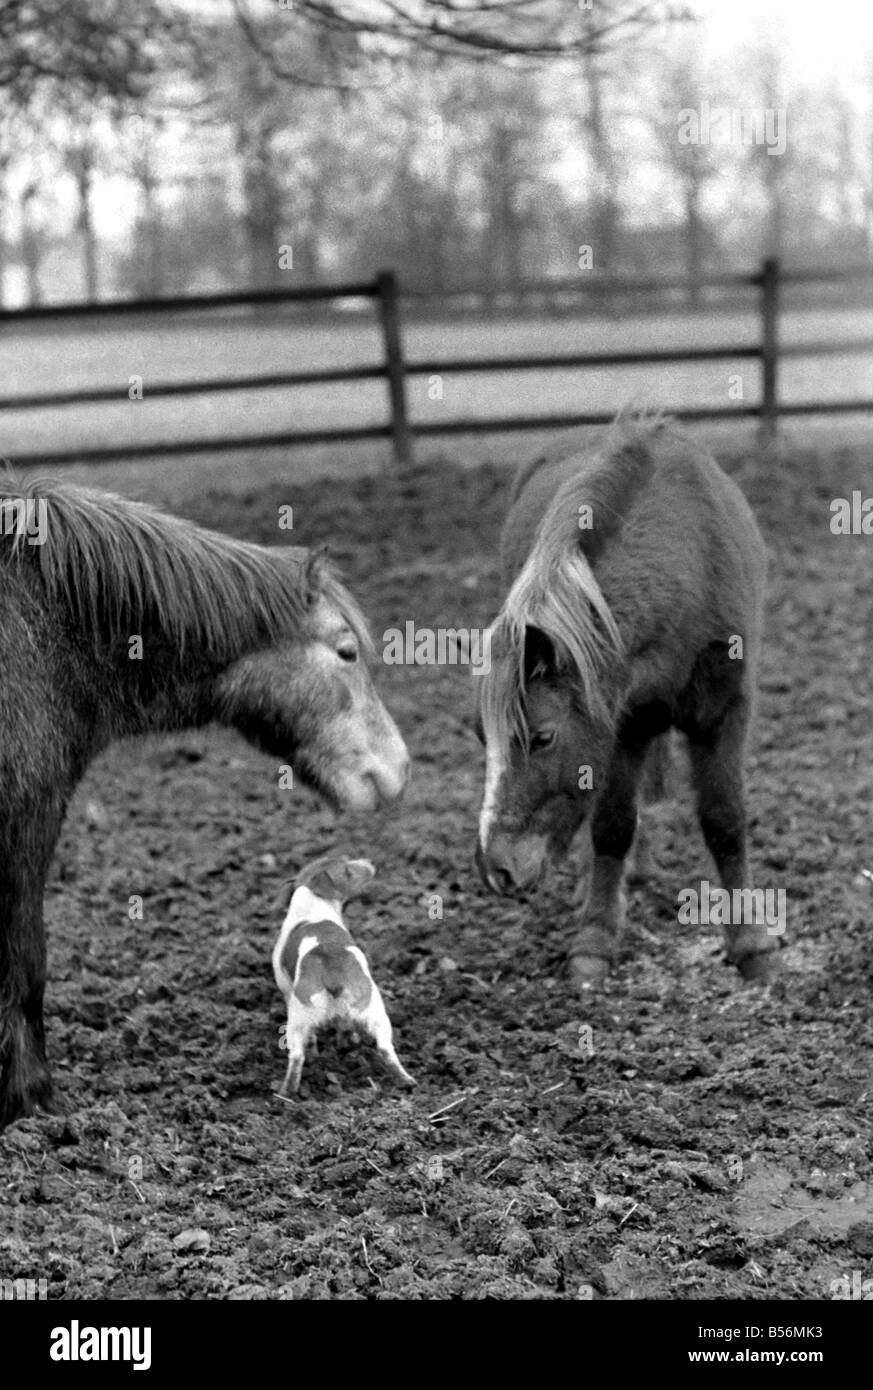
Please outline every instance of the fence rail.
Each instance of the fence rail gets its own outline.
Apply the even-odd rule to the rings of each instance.
[[[873,338],[781,345],[779,339],[780,291],[787,283],[873,283],[873,269],[864,266],[844,271],[785,271],[771,258],[755,273],[720,273],[693,281],[676,277],[604,277],[589,281],[545,281],[526,284],[524,293],[620,295],[635,292],[745,287],[758,291],[761,334],[759,343],[628,351],[477,358],[405,359],[400,320],[400,295],[395,276],[386,270],[372,281],[308,288],[45,306],[0,311],[0,335],[7,324],[78,319],[88,321],[133,315],[190,315],[222,309],[272,308],[293,303],[363,299],[376,302],[384,349],[382,362],[327,369],[149,383],[148,397],[166,398],[249,390],[278,389],[357,380],[384,379],[387,386],[389,417],[386,424],[278,432],[263,435],[163,441],[95,448],[72,448],[40,454],[16,453],[13,461],[24,465],[106,461],[369,439],[391,439],[395,459],[401,466],[411,462],[414,436],[535,430],[608,423],[615,412],[508,416],[410,423],[405,388],[409,376],[576,369],[732,359],[760,359],[762,370],[762,398],[755,404],[681,409],[671,413],[685,421],[758,417],[765,436],[774,434],[780,416],[873,412],[873,397],[782,404],[778,390],[779,362],[784,358],[873,352]],[[118,386],[0,396],[0,412],[119,402]],[[454,296],[491,293],[480,290],[455,290]]]

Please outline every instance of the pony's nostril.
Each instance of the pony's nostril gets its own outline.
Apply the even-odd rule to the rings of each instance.
[[[409,780],[410,766],[410,760],[407,754],[400,763],[394,766],[381,763],[370,768],[365,774],[375,787],[380,802],[391,802],[401,797]]]
[[[480,843],[476,843],[475,862],[479,873],[485,885],[493,892],[500,894],[508,893],[514,885],[514,881],[508,870],[501,866],[493,864],[486,855]]]

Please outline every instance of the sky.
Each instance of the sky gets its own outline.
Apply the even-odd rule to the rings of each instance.
[[[703,51],[716,56],[733,48],[749,33],[772,31],[780,36],[787,68],[796,80],[814,82],[826,75],[841,76],[873,87],[873,9],[868,0],[703,0],[690,0],[690,8],[702,18]]]

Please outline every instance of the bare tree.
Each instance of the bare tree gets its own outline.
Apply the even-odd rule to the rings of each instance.
[[[753,181],[757,182],[763,194],[766,208],[762,250],[764,255],[778,257],[784,253],[789,222],[789,211],[792,198],[792,175],[796,172],[797,142],[794,122],[795,110],[786,134],[783,150],[779,151],[764,140],[756,139],[747,146],[746,168]],[[774,115],[787,109],[783,100],[783,58],[776,41],[769,36],[760,36],[748,45],[745,57],[746,69],[749,74],[749,109]]]
[[[278,7],[267,0],[231,0],[244,37],[278,78],[309,85],[355,83],[372,77],[372,66],[405,59],[411,49],[475,61],[492,60],[496,57],[554,60],[622,44],[647,30],[688,16],[688,6],[663,0],[598,0],[596,11],[573,0],[374,0],[366,6],[351,0],[291,0]],[[301,61],[294,44],[301,31],[311,35],[308,60]]]
[[[702,91],[712,92],[712,79],[704,80],[693,59],[688,54],[662,61],[658,71],[656,100],[651,122],[661,162],[679,188],[683,214],[682,234],[686,274],[690,282],[688,292],[689,302],[694,305],[700,296],[698,282],[704,270],[709,237],[703,206],[707,185],[723,173],[710,142],[697,140],[680,141],[679,119],[681,111],[699,109]]]
[[[20,193],[19,202],[21,224],[20,243],[22,259],[26,270],[28,299],[30,305],[35,306],[41,302],[41,292],[39,274],[42,255],[42,237],[33,215],[33,208],[39,192],[39,185],[34,179],[24,185]]]
[[[45,90],[75,91],[91,98],[110,97],[127,99],[141,96],[166,69],[172,55],[177,58],[194,40],[196,29],[192,13],[170,0],[146,0],[120,5],[114,0],[0,0],[0,87],[17,106],[26,106]]]
[[[97,151],[93,131],[83,123],[67,142],[64,153],[66,166],[73,179],[77,195],[77,205],[76,227],[81,237],[86,301],[95,302],[99,296],[98,261],[97,239],[93,216],[92,199],[97,161]]]
[[[593,186],[588,201],[593,213],[592,240],[597,268],[608,273],[617,269],[620,210],[617,194],[618,176],[616,153],[605,112],[604,79],[596,43],[592,37],[592,43],[585,51],[582,58],[587,100],[584,127],[593,173]],[[588,15],[588,33],[594,35],[594,20]]]
[[[41,189],[40,180],[34,164],[35,147],[39,136],[37,124],[30,115],[9,101],[5,93],[0,93],[0,207],[4,212],[10,208],[18,215],[18,243],[16,248],[11,235],[4,239],[0,222],[0,306],[3,299],[5,262],[12,263],[18,257],[24,264],[29,302],[36,304],[40,299],[39,271],[43,246],[43,235],[36,218],[35,209]]]
[[[130,170],[139,190],[141,205],[138,228],[145,246],[146,256],[145,272],[141,283],[147,296],[159,296],[164,290],[164,227],[159,195],[161,186],[160,167],[156,152],[158,127],[143,113],[135,122],[132,134],[133,148],[130,158]]]

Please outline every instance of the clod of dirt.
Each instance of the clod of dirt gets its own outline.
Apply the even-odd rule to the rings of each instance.
[[[873,1222],[866,1221],[853,1224],[847,1232],[847,1243],[854,1253],[861,1256],[873,1256]]]
[[[190,1229],[181,1232],[173,1238],[172,1243],[175,1250],[179,1253],[208,1253],[211,1243],[209,1234],[203,1229]]]

